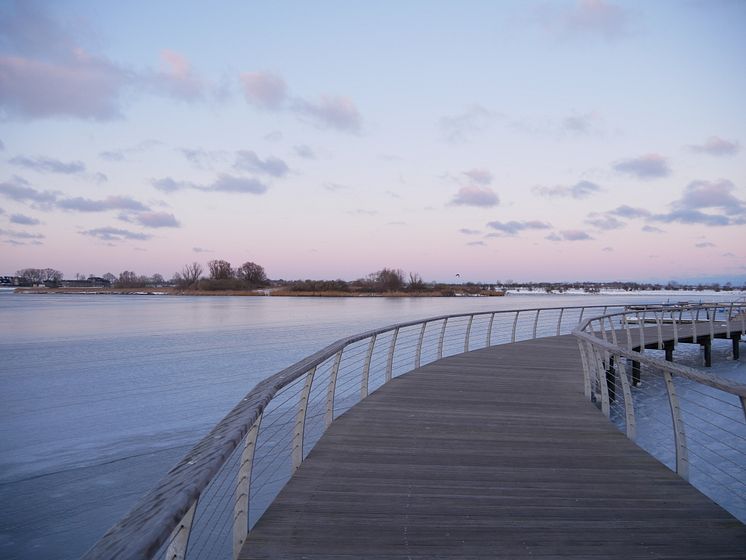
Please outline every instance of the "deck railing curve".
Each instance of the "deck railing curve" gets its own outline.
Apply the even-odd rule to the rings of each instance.
[[[136,558],[195,559],[236,558],[249,531],[334,419],[381,386],[398,376],[442,357],[489,346],[548,336],[570,334],[583,319],[622,310],[623,306],[592,305],[482,312],[439,316],[396,324],[354,335],[337,341],[259,383],[146,495],[85,554],[86,559]]]
[[[746,384],[676,363],[674,352],[684,344],[699,344],[702,348],[702,361],[711,362],[712,342],[716,338],[729,339],[733,345],[726,359],[738,359],[740,339],[746,336],[746,302],[734,302],[725,304],[679,305],[628,309],[584,320],[573,333],[578,339],[583,366],[585,395],[599,406],[604,414],[632,439],[746,524]]]

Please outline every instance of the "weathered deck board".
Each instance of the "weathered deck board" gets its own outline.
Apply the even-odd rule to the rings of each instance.
[[[393,380],[334,422],[250,534],[240,557],[245,560],[263,558],[578,558],[746,558],[746,527],[631,442],[583,397],[580,360],[576,340],[568,335],[493,347],[447,358]]]

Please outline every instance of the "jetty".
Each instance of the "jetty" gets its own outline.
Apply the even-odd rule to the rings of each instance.
[[[682,343],[710,344],[715,337],[730,338],[735,346],[746,333],[746,306],[730,304],[669,307],[576,307],[453,315],[394,325],[343,339],[260,383],[147,495],[89,551],[85,558],[509,558],[744,558],[746,541],[746,387],[656,356],[649,349],[662,350],[671,360]]]

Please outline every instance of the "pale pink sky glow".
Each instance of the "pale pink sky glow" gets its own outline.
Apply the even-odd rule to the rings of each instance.
[[[118,4],[73,0],[64,3],[9,0],[0,6],[0,275],[28,267],[54,267],[69,275],[129,271],[170,276],[188,262],[223,258],[237,266],[248,259],[262,264],[271,278],[356,278],[387,266],[420,273],[425,280],[551,280],[662,280],[707,277],[746,280],[746,150],[746,112],[740,95],[746,88],[742,64],[746,7],[743,2],[679,3],[603,0],[513,1],[433,4],[423,0],[400,4],[217,3],[213,8],[193,1],[173,6],[138,1]]]

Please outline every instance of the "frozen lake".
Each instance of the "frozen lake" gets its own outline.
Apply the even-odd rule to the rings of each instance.
[[[667,301],[666,295],[513,295],[502,298],[314,298],[22,295],[0,292],[0,315],[4,327],[0,343],[0,555],[4,559],[36,558],[77,558],[260,380],[341,337],[387,324],[445,314],[523,308],[656,302]],[[734,297],[688,294],[693,301],[727,300]],[[684,300],[684,294],[676,294],[670,301]]]

